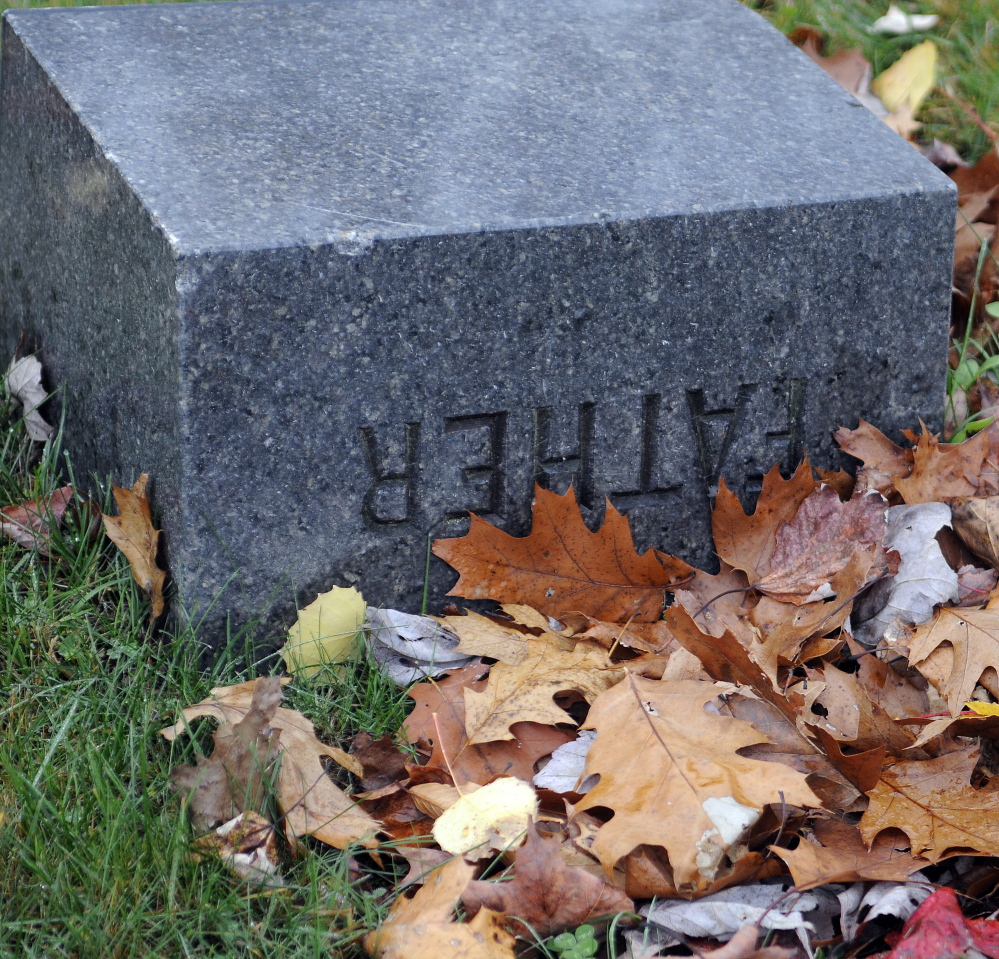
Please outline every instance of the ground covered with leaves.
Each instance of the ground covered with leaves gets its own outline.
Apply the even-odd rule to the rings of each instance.
[[[365,956],[414,959],[695,955],[726,959],[789,959],[793,956],[999,956],[999,442],[997,377],[999,156],[995,149],[999,78],[995,0],[908,4],[894,11],[864,0],[751,2],[874,112],[952,175],[959,188],[947,443],[923,430],[900,447],[864,422],[837,437],[859,468],[856,477],[802,465],[791,477],[772,472],[749,510],[722,485],[713,508],[718,571],[695,570],[675,556],[634,550],[626,518],[610,508],[599,530],[586,526],[573,497],[538,489],[532,534],[517,540],[474,517],[469,535],[433,547],[460,575],[447,616],[369,608],[354,589],[322,594],[289,631],[281,660],[262,661],[237,643],[212,665],[199,659],[196,635],[162,630],[165,575],[143,481],[96,502],[80,494],[37,405],[44,399],[39,370],[27,360],[7,377],[0,431],[0,956]]]

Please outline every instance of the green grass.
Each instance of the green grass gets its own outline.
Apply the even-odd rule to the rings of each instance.
[[[267,894],[235,879],[218,861],[194,862],[189,854],[190,831],[178,797],[169,790],[168,773],[174,764],[194,761],[198,751],[211,751],[211,723],[200,722],[193,742],[184,736],[171,746],[157,734],[183,706],[204,698],[211,686],[240,681],[254,673],[222,662],[210,672],[199,671],[191,636],[147,638],[147,606],[121,556],[105,538],[89,539],[85,523],[76,523],[61,537],[55,562],[10,542],[0,545],[0,956],[132,957],[141,956],[311,957],[359,954],[358,935],[384,916],[397,875],[380,875],[377,866],[359,850],[343,852],[315,843],[301,861],[283,867],[289,889]],[[310,715],[325,739],[342,743],[362,728],[379,735],[396,729],[408,710],[406,694],[358,662],[343,683],[324,687],[292,687],[285,703]],[[50,458],[29,468],[31,448],[6,408],[0,410],[0,500],[13,503],[49,490],[56,484]],[[368,869],[361,884],[348,874],[352,855]]]
[[[938,13],[941,21],[930,31],[897,36],[869,33],[867,28],[888,10],[888,0],[744,0],[786,34],[798,26],[815,26],[827,37],[826,55],[859,45],[877,76],[911,47],[930,37],[939,46],[938,88],[929,97],[915,118],[924,124],[916,137],[921,141],[941,140],[954,146],[967,162],[974,162],[990,147],[992,140],[958,103],[966,105],[999,134],[999,0],[939,0],[935,2],[898,2],[909,13]]]

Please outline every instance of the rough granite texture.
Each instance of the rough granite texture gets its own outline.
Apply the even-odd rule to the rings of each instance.
[[[891,432],[942,416],[954,205],[953,185],[758,17],[733,0],[263,0],[251,3],[15,11],[4,16],[0,97],[0,315],[5,356],[25,332],[65,401],[66,440],[77,474],[129,481],[149,470],[182,603],[213,643],[259,614],[272,634],[289,623],[294,607],[334,584],[356,583],[372,603],[419,609],[428,538],[462,534],[471,509],[518,535],[528,532],[533,481],[563,490],[571,479],[597,522],[606,496],[630,514],[638,542],[711,564],[709,501],[720,474],[751,504],[762,474],[776,461],[791,469],[805,446],[818,465],[839,465],[830,431],[864,416]],[[439,598],[454,576],[434,558],[429,596]]]

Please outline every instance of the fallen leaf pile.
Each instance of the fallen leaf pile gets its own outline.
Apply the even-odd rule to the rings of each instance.
[[[661,552],[635,550],[626,518],[609,507],[602,527],[587,528],[574,496],[537,489],[532,532],[516,539],[475,516],[467,536],[433,545],[461,574],[451,595],[498,603],[491,614],[456,610],[423,626],[407,621],[414,635],[447,635],[447,654],[466,658],[410,689],[414,707],[398,735],[416,759],[388,740],[357,739],[352,757],[363,767],[356,800],[388,842],[380,851],[408,863],[407,885],[432,884],[398,901],[387,923],[365,941],[371,954],[512,955],[517,941],[558,935],[586,924],[605,937],[614,916],[633,957],[663,955],[687,945],[730,949],[731,956],[758,955],[758,930],[772,930],[778,955],[798,955],[818,942],[845,943],[910,918],[942,876],[961,893],[999,883],[999,780],[992,779],[999,726],[999,558],[999,426],[952,446],[924,430],[901,447],[864,422],[836,438],[858,462],[857,479],[801,466],[789,478],[772,469],[750,515],[722,481],[714,505],[713,526],[720,571],[703,572]],[[916,913],[891,954],[908,955],[927,923]],[[974,924],[952,935],[981,942]]]

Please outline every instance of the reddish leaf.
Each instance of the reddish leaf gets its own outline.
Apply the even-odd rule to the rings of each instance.
[[[961,911],[954,890],[946,887],[937,890],[919,906],[903,927],[901,938],[885,959],[940,959],[973,955],[973,950],[992,959],[999,959],[999,920],[967,920]]]
[[[636,551],[627,519],[608,500],[604,525],[595,534],[585,526],[572,488],[561,496],[538,486],[536,490],[531,535],[515,538],[471,513],[471,528],[465,537],[435,541],[432,551],[462,574],[449,595],[529,605],[549,616],[576,611],[601,620],[655,622],[662,612],[665,594],[672,584],[688,578],[694,570],[681,560],[650,550],[640,556]]]
[[[62,523],[66,510],[73,501],[75,493],[73,486],[67,485],[57,490],[48,496],[3,508],[0,512],[0,531],[27,548],[35,548],[43,557],[52,555],[49,548],[52,534]]]

